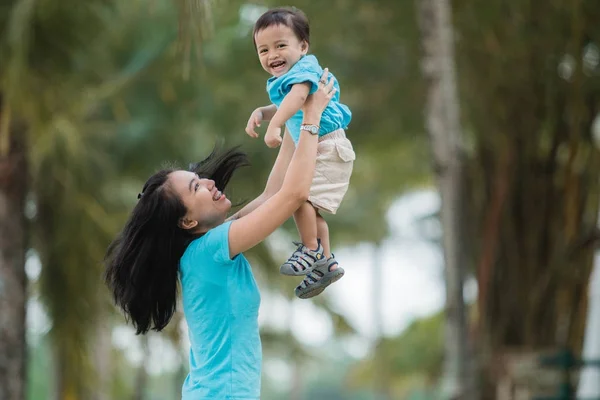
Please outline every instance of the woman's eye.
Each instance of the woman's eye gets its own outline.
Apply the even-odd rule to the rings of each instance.
[[[197,191],[199,189],[200,185],[200,183],[196,183],[195,186],[195,191]]]

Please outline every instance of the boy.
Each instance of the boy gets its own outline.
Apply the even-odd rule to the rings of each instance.
[[[339,102],[339,86],[333,75],[329,74],[337,91],[321,118],[319,125],[301,125],[303,115],[300,110],[308,95],[316,91],[323,71],[315,57],[307,54],[310,45],[308,19],[301,11],[294,8],[278,8],[267,11],[256,22],[253,33],[254,42],[262,68],[273,76],[267,82],[267,91],[273,104],[256,109],[250,117],[246,131],[251,137],[258,137],[254,129],[263,121],[270,121],[264,140],[271,149],[282,144],[281,128],[285,123],[286,131],[297,145],[301,129],[320,136],[315,172],[308,201],[295,212],[294,218],[302,241],[295,252],[280,268],[281,274],[294,276],[307,275],[294,292],[298,298],[309,298],[318,295],[328,286],[343,277],[344,271],[338,264],[330,250],[328,227],[320,212],[335,214],[347,190],[355,156],[352,146],[344,131],[352,118],[348,107]]]

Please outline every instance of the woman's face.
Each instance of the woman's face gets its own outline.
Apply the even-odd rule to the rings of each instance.
[[[215,185],[214,181],[207,179],[200,179],[197,175],[192,172],[182,170],[178,170],[169,174],[169,182],[174,191],[179,195],[187,210],[185,217],[180,222],[180,226],[185,229],[190,229],[198,233],[205,232],[219,225],[225,221],[227,214],[231,208],[231,202]]]

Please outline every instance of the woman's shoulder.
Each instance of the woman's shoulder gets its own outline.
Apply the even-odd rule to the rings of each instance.
[[[188,261],[201,258],[212,260],[217,263],[229,263],[232,261],[229,257],[229,229],[232,221],[228,221],[208,231],[200,237],[193,240],[186,249],[182,258],[182,261]]]
[[[228,234],[230,226],[233,221],[227,221],[213,228],[208,231],[201,237],[195,240],[203,240],[206,242],[212,243],[216,240],[217,241],[228,240]]]

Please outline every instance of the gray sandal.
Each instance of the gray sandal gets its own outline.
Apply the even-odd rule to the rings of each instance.
[[[331,270],[331,267],[338,264],[334,257],[333,253],[332,256],[328,259],[326,264],[314,268],[312,272],[308,273],[305,279],[295,288],[295,294],[298,298],[305,299],[314,297],[322,293],[328,286],[342,278],[345,273],[344,269],[338,266],[335,270]]]
[[[316,250],[312,250],[297,241],[293,243],[298,246],[296,250],[285,263],[280,266],[280,273],[284,275],[293,276],[301,276],[306,275],[318,267],[328,265],[328,261],[325,257],[323,247],[321,243],[318,239],[318,246]]]

